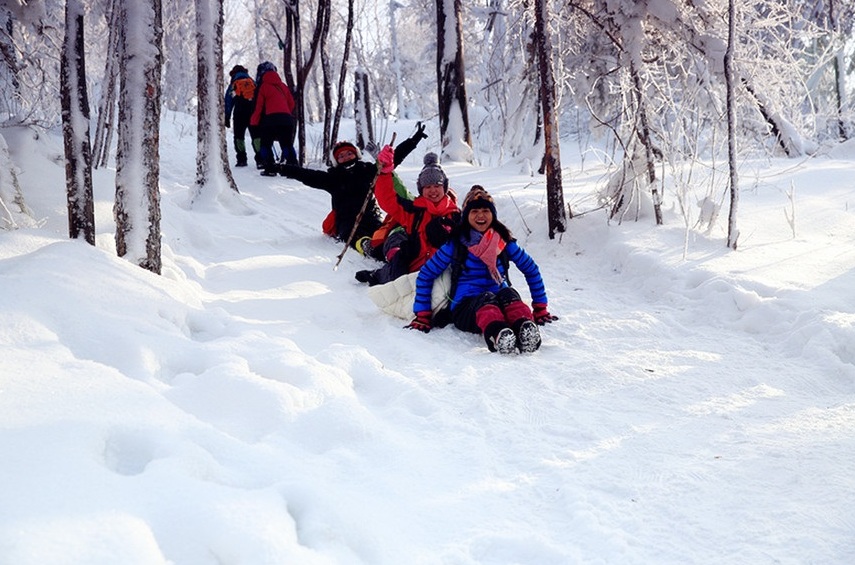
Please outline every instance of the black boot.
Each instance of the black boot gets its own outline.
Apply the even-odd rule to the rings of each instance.
[[[516,346],[521,353],[532,353],[539,349],[542,341],[538,327],[532,320],[522,319],[514,323],[514,332],[516,335]]]
[[[236,155],[236,167],[243,167],[247,166],[247,156],[246,152],[238,152]]]
[[[355,276],[356,280],[362,283],[367,283],[371,286],[375,286],[378,282],[374,271],[370,270],[361,270],[356,272]]]
[[[504,322],[497,321],[489,324],[484,331],[484,337],[488,347],[491,352],[497,352],[501,354],[510,354],[515,352],[516,348],[516,337],[512,329]]]

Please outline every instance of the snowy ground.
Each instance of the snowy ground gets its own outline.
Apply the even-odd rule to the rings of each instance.
[[[112,170],[96,171],[98,248],[67,240],[60,141],[8,135],[26,195],[41,227],[0,233],[0,561],[4,565],[101,564],[260,564],[483,565],[752,563],[855,563],[855,270],[855,144],[811,160],[747,164],[739,203],[740,250],[728,251],[722,225],[707,235],[686,231],[671,194],[666,194],[664,227],[655,227],[650,217],[609,225],[602,210],[576,217],[560,239],[548,240],[543,179],[519,175],[519,164],[493,170],[453,163],[444,168],[460,194],[477,182],[495,194],[500,215],[541,267],[557,322],[544,328],[544,347],[534,355],[503,357],[488,352],[479,337],[447,328],[426,335],[401,328],[406,322],[380,313],[352,275],[371,263],[349,251],[337,272],[332,267],[342,246],[319,233],[329,197],[285,178],[262,178],[252,169],[236,169],[241,198],[196,210],[187,206],[195,169],[193,122],[169,117],[162,140],[164,274],[160,278],[113,256]],[[579,212],[594,208],[591,183],[601,174],[589,160],[582,175],[567,154],[567,201]],[[398,170],[410,187],[436,132]],[[795,238],[785,213],[791,188],[795,196]],[[399,139],[413,131],[410,123],[397,126]]]

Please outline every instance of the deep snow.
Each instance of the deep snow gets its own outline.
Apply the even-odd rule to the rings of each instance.
[[[234,170],[242,196],[188,206],[196,167],[192,117],[166,116],[161,151],[164,275],[156,276],[114,256],[113,169],[96,171],[97,248],[68,239],[60,138],[4,130],[39,227],[0,232],[0,453],[0,563],[12,565],[85,564],[520,564],[851,563],[855,558],[855,315],[851,292],[855,282],[855,145],[850,143],[813,159],[745,163],[740,201],[740,249],[726,249],[723,217],[710,234],[686,230],[671,192],[665,194],[665,226],[655,227],[651,217],[609,223],[592,196],[605,171],[564,149],[566,199],[578,214],[560,238],[547,239],[544,178],[526,176],[520,163],[494,168],[444,163],[452,185],[462,194],[475,182],[491,190],[503,220],[541,267],[557,322],[543,328],[544,346],[534,355],[503,357],[489,353],[479,337],[447,328],[423,335],[377,309],[352,274],[372,264],[350,251],[336,272],[332,267],[342,246],[319,232],[329,196],[286,178],[261,178],[253,168]],[[398,170],[412,188],[424,152],[436,149],[436,131]],[[409,122],[388,125],[401,138],[413,132]],[[795,235],[785,215],[795,210]]]

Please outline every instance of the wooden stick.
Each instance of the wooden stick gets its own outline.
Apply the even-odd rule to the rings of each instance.
[[[346,241],[342,252],[337,256],[337,260],[333,268],[334,271],[336,271],[349,247],[354,237],[362,218],[373,195],[376,182],[380,172],[380,169],[378,165],[377,171],[371,183],[361,208],[357,216],[349,236]],[[391,141],[389,145],[394,145],[396,138],[396,133],[393,133]]]

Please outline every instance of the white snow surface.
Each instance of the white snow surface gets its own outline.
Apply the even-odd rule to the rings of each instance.
[[[376,308],[352,274],[375,265],[350,250],[337,271],[332,268],[342,246],[319,231],[329,196],[288,179],[260,177],[253,167],[234,170],[242,196],[189,206],[195,175],[195,119],[168,115],[162,135],[163,276],[154,275],[114,255],[114,170],[95,170],[97,248],[67,238],[61,138],[4,130],[38,227],[0,232],[0,563],[11,565],[94,564],[282,564],[471,565],[791,563],[855,563],[855,143],[806,161],[781,160],[747,164],[739,204],[739,249],[728,250],[723,217],[709,235],[687,233],[671,194],[665,193],[665,225],[657,227],[650,216],[617,224],[598,209],[569,220],[567,232],[551,241],[547,236],[544,178],[520,175],[520,163],[489,169],[462,163],[442,163],[459,194],[480,183],[495,196],[499,215],[541,267],[556,322],[543,328],[543,346],[536,354],[505,356],[489,353],[480,337],[449,328],[418,334]],[[583,174],[570,141],[564,146],[565,196],[576,212],[585,212],[597,178],[604,177],[588,160]],[[398,170],[412,188],[425,151],[436,150],[437,133],[428,138]],[[786,218],[789,190],[795,194],[795,237]],[[411,134],[413,122],[393,124],[401,139]],[[512,281],[527,295],[523,275],[512,271]]]

